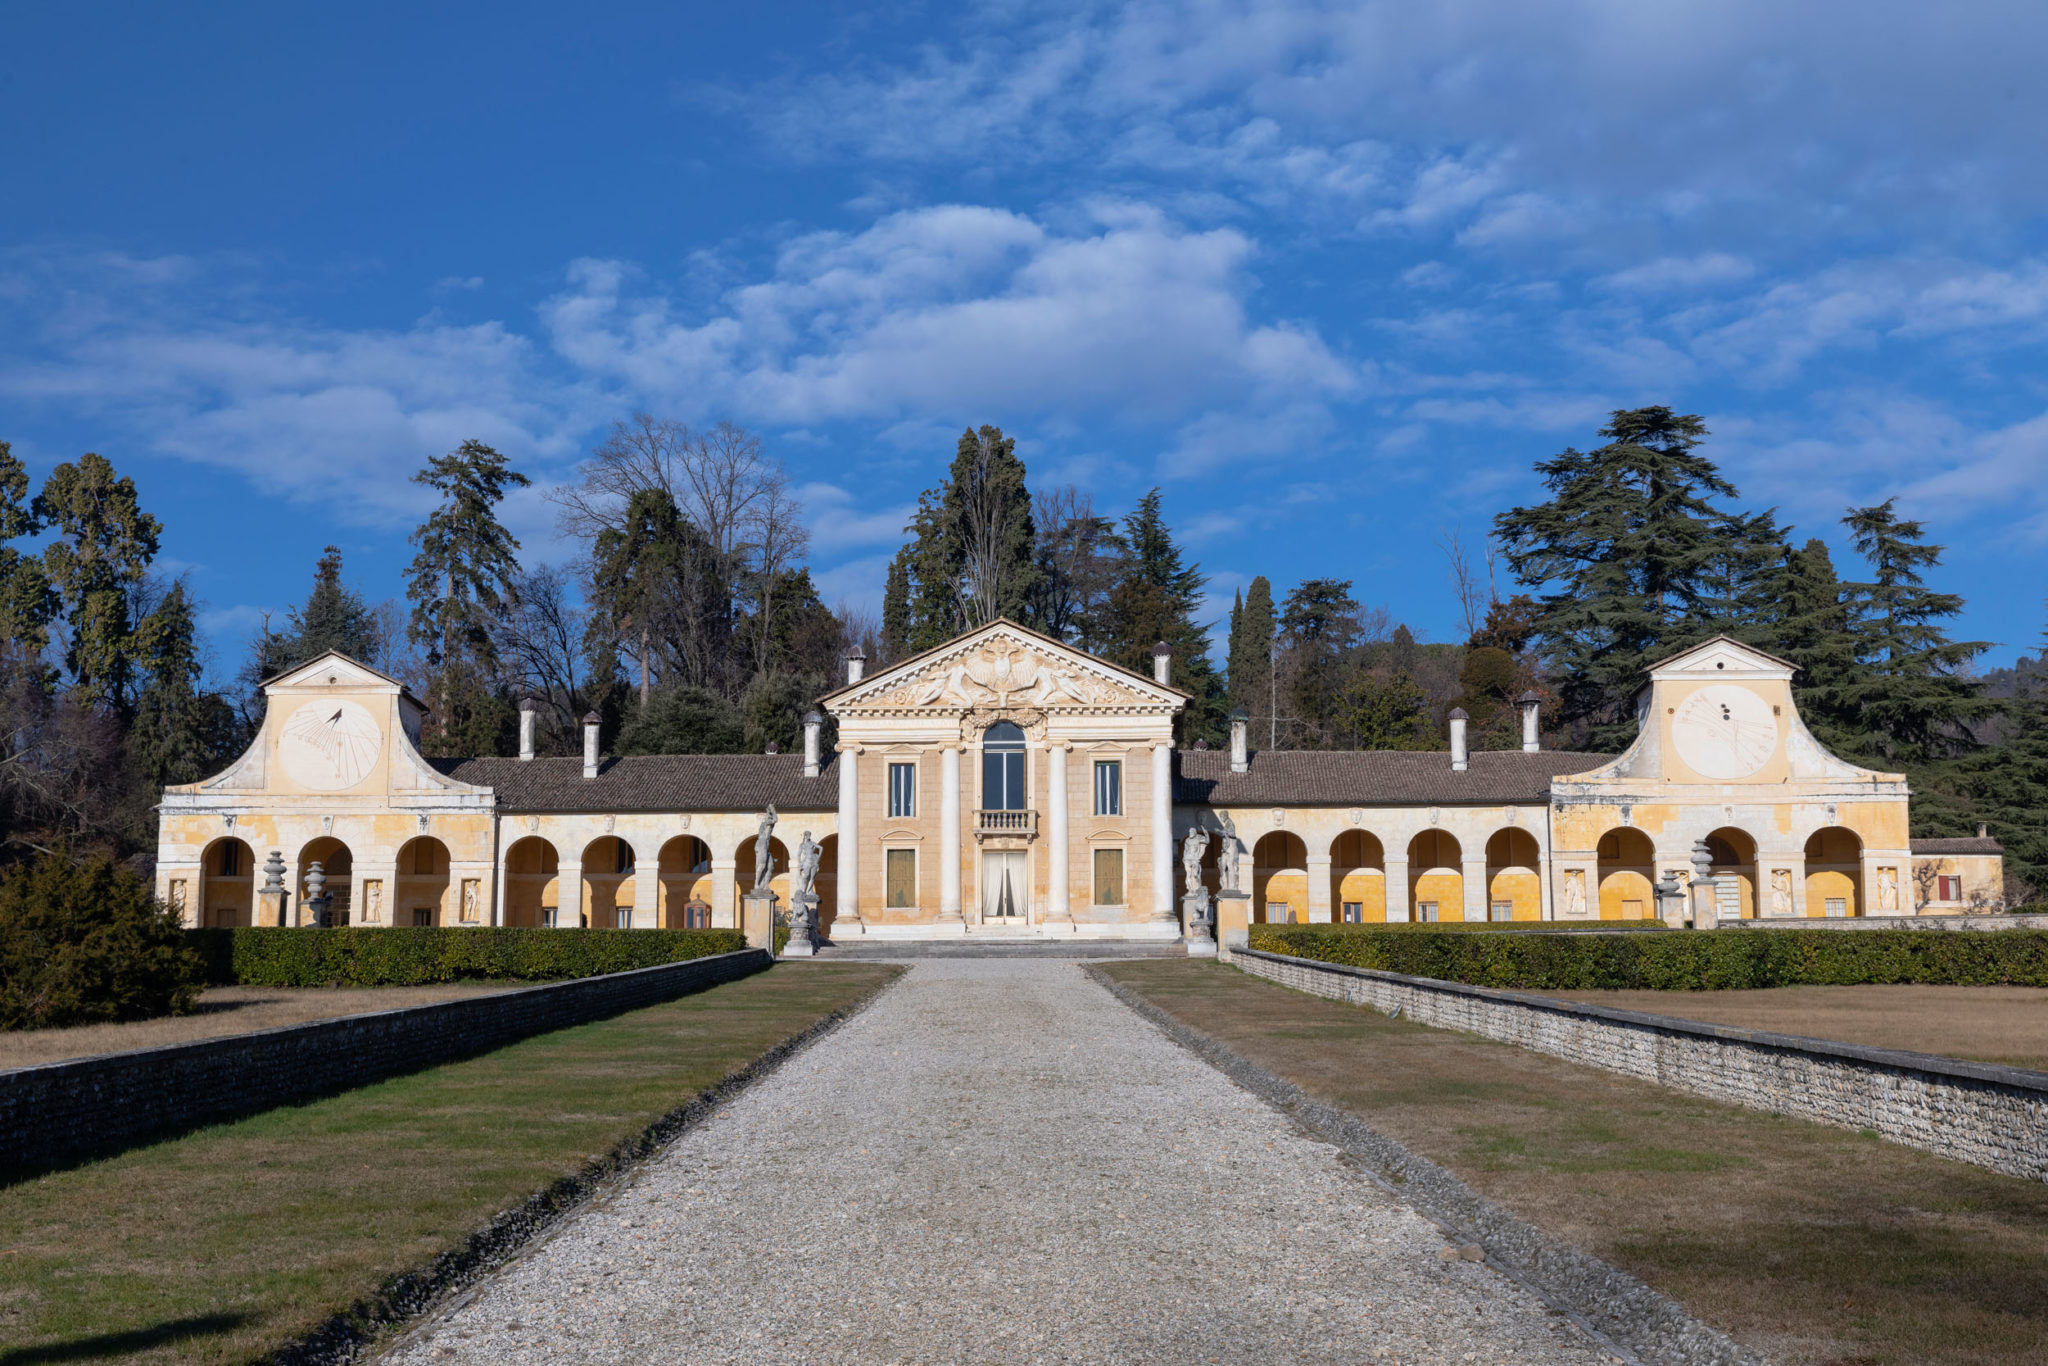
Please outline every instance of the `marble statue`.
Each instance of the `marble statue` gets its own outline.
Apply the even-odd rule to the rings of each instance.
[[[779,818],[771,802],[758,825],[755,846],[755,869],[753,890],[758,891],[766,890],[775,873],[772,840]]]
[[[1182,868],[1185,888],[1189,893],[1200,889],[1203,885],[1201,864],[1210,841],[1210,834],[1204,827],[1197,826],[1189,830],[1183,843],[1182,858]]]
[[[821,845],[814,841],[810,832],[805,830],[795,856],[792,875],[791,898],[792,903],[811,897],[821,858]]]
[[[1899,881],[1896,869],[1889,867],[1881,867],[1878,876],[1878,907],[1881,912],[1897,913],[1899,908]]]
[[[1232,825],[1226,815],[1223,819],[1219,848],[1219,881],[1222,891],[1241,891],[1240,870],[1241,844],[1237,839]]]
[[[1584,874],[1582,870],[1572,869],[1565,873],[1563,918],[1582,918],[1586,913],[1586,898]]]

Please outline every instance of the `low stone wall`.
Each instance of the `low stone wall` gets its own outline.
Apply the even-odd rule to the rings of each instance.
[[[763,970],[772,962],[767,952],[750,950],[494,994],[0,1072],[0,1173],[21,1174],[115,1151],[146,1138],[216,1123],[485,1052],[531,1036],[655,1004]]]
[[[1305,992],[1372,1008],[1434,1027],[1458,1030],[1748,1108],[1862,1130],[1942,1156],[2032,1180],[2048,1180],[2048,1073],[1710,1024],[1240,949],[1231,961],[1244,971]]]

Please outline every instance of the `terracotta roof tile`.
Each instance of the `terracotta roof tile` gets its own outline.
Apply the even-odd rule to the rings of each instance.
[[[1916,855],[1991,855],[2002,854],[2003,848],[1996,839],[1985,837],[1954,837],[1950,838],[1918,838],[1910,840],[1910,852]]]
[[[836,754],[828,759],[817,778],[803,777],[801,754],[614,756],[604,760],[596,777],[584,779],[581,758],[545,757],[527,761],[503,757],[429,759],[438,771],[461,782],[493,788],[504,812],[671,812],[756,811],[773,802],[780,811],[831,811],[837,808]]]
[[[1389,805],[1396,804],[1496,804],[1547,801],[1553,777],[1582,773],[1609,761],[1613,756],[1559,751],[1474,751],[1467,772],[1453,772],[1448,752],[1384,751],[1270,751],[1252,754],[1248,773],[1231,773],[1227,749],[1179,751],[1174,800],[1180,803],[1237,806]]]

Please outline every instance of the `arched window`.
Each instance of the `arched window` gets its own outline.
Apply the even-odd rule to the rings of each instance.
[[[990,725],[984,732],[982,741],[983,761],[982,806],[985,810],[1020,811],[1026,809],[1025,758],[1025,735],[1021,728],[1007,720]]]

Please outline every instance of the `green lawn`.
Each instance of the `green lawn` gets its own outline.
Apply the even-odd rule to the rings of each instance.
[[[214,1128],[0,1190],[0,1366],[62,1361],[240,1362],[286,1343],[462,1241],[497,1214],[595,1159],[784,1039],[880,988],[900,970],[886,964],[790,964],[663,1005],[531,1039],[480,1057]]]
[[[2009,1178],[1848,1131],[1739,1109],[1472,1036],[1423,1026],[1293,991],[1211,962],[1148,960],[1104,964],[1104,971],[1186,1024],[1455,1173],[1473,1188],[1526,1220],[1643,1279],[1716,1326],[1787,1366],[2034,1366],[2048,1359],[2048,1185]]]

